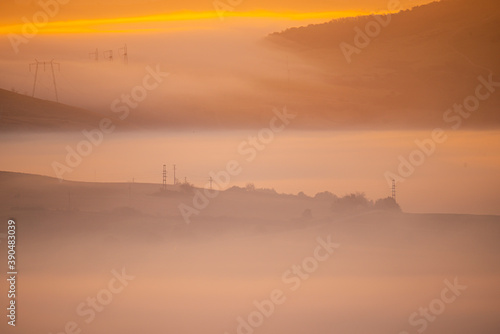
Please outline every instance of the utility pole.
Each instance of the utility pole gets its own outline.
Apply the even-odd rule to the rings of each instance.
[[[174,185],[178,184],[177,183],[176,174],[176,166],[174,163],[173,168],[173,175]]]
[[[164,163],[163,168],[163,175],[162,190],[166,190],[166,185],[167,175],[166,166]]]

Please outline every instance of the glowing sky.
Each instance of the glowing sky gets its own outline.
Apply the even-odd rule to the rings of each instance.
[[[215,11],[207,12],[181,12],[165,14],[135,17],[118,18],[96,19],[81,19],[66,21],[47,22],[40,31],[42,33],[83,33],[106,32],[136,32],[159,31],[167,29],[159,24],[175,21],[213,20],[219,18],[219,14]],[[305,13],[291,12],[283,12],[259,11],[238,12],[230,11],[223,14],[223,18],[258,18],[279,19],[296,20],[319,19],[330,19],[344,17],[349,17],[368,14],[368,12],[354,11],[320,12],[309,12]],[[23,33],[23,28],[24,24],[15,24],[0,27],[0,33],[6,34],[11,33],[15,33],[19,34]]]
[[[203,0],[194,0],[179,2],[160,0],[145,0],[107,1],[104,5],[101,1],[65,0],[43,0],[39,2],[27,0],[5,1],[0,6],[0,34],[21,33],[26,22],[39,22],[39,33],[76,33],[150,31],[167,30],[173,28],[160,25],[163,23],[172,22],[202,20],[214,20],[234,18],[260,18],[293,20],[330,19],[388,11],[388,6],[386,0],[368,0],[302,1],[220,0],[215,1]],[[401,7],[406,8],[425,3],[431,2],[431,0],[401,0]],[[45,23],[44,15],[49,18]]]

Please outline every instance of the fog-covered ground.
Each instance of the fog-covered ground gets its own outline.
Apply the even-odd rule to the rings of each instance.
[[[419,333],[498,333],[499,328],[499,250],[500,219],[496,216],[409,214],[396,211],[332,209],[333,200],[327,196],[314,198],[278,194],[249,189],[236,189],[220,193],[187,224],[180,214],[179,204],[191,205],[196,189],[170,186],[162,193],[157,184],[93,183],[75,183],[21,174],[1,173],[1,190],[2,233],[6,231],[7,218],[15,218],[17,227],[18,275],[18,316],[16,329],[0,324],[7,333],[61,333],[68,322],[86,333],[165,333],[305,333]],[[114,277],[123,270],[124,288]],[[2,237],[0,247],[6,253],[6,242]],[[271,304],[263,301],[272,299],[278,302]],[[7,271],[3,261],[1,271]]]

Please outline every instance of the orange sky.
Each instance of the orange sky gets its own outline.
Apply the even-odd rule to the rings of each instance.
[[[32,23],[37,13],[43,11],[51,15],[48,24],[39,32],[44,33],[102,32],[141,31],[158,30],[158,26],[150,25],[159,22],[204,19],[219,19],[214,6],[215,1],[203,0],[194,0],[179,2],[160,0],[115,0],[103,2],[94,0],[70,0],[67,4],[65,0],[60,0],[61,4],[53,0],[32,1],[28,0],[13,0],[0,3],[0,33],[19,33],[24,23],[23,17]],[[387,0],[344,0],[326,1],[320,0],[306,1],[302,0],[286,1],[241,0],[220,0],[217,5],[229,10],[224,13],[224,17],[259,17],[297,20],[318,19],[328,20],[333,18],[366,14],[373,12],[382,12],[388,9]],[[401,0],[402,9],[425,3],[431,2],[431,0]],[[135,24],[134,28],[128,28],[129,24]],[[48,4],[44,7],[39,4]]]
[[[171,26],[165,24],[174,22],[177,28],[181,25],[187,26],[179,21],[201,21],[215,20],[219,24],[219,14],[215,11],[207,11],[205,12],[180,12],[141,16],[117,17],[85,19],[76,19],[61,21],[55,21],[47,23],[40,32],[43,33],[83,33],[106,32],[142,32],[171,30]],[[224,13],[224,18],[264,18],[271,19],[304,20],[319,19],[326,20],[343,17],[348,17],[368,14],[368,12],[363,12],[354,10],[342,11],[316,12],[306,12],[302,13],[286,11],[278,12],[260,10],[258,11],[244,11],[242,12],[232,11]],[[22,34],[24,23],[19,24],[12,24],[0,26],[0,33],[13,33]]]

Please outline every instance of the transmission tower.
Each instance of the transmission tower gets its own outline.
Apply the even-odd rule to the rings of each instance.
[[[35,94],[36,84],[38,76],[38,70],[41,65],[43,65],[44,72],[46,70],[46,66],[50,66],[55,94],[56,102],[59,102],[58,99],[57,87],[56,82],[54,70],[54,64],[58,67],[59,72],[60,70],[60,63],[55,63],[54,60],[48,61],[39,61],[35,58],[35,62],[29,64],[29,67],[30,73],[33,65],[35,68],[35,73],[33,86],[32,95],[33,98]]]
[[[98,50],[96,47],[95,52],[90,52],[89,54],[89,58],[90,58],[93,59],[91,58],[95,59],[96,63],[98,60]]]
[[[103,57],[108,60],[111,61],[113,61],[113,50],[109,49],[111,50],[107,50],[103,51]]]
[[[125,43],[124,47],[123,47],[119,49],[119,53],[121,53],[122,58],[123,56],[123,61],[126,66],[128,63],[128,55],[127,46]]]
[[[166,186],[167,174],[166,166],[164,163],[163,168],[163,177],[162,186],[162,190],[166,190]]]
[[[394,179],[392,181],[392,197],[395,201],[396,199],[396,183]]]

